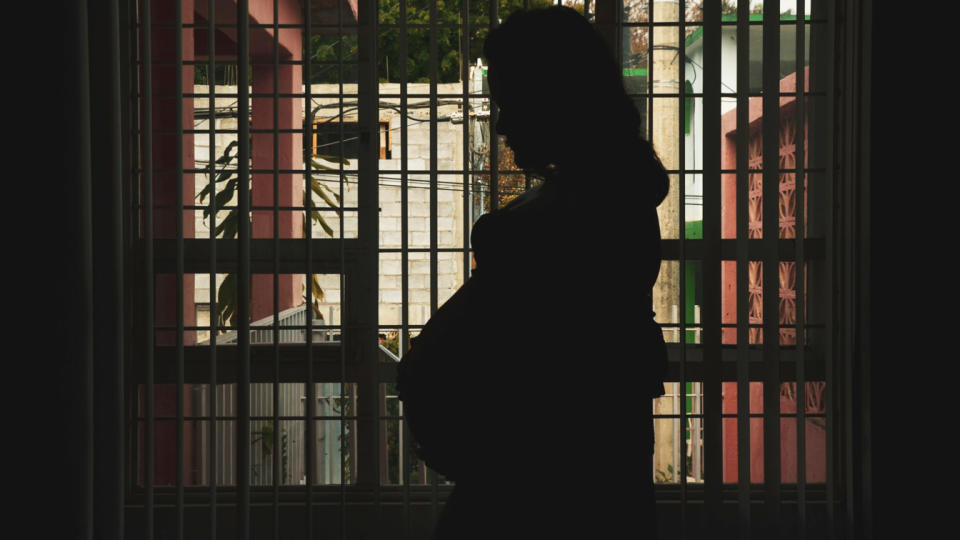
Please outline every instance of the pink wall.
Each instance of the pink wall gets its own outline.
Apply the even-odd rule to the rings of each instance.
[[[176,70],[182,70],[182,92],[192,93],[194,79],[193,66],[160,65],[166,62],[176,62],[176,41],[180,39],[183,61],[194,60],[194,35],[188,29],[178,37],[172,27],[155,27],[151,31],[153,103],[151,111],[153,126],[153,143],[151,149],[153,165],[154,238],[177,238],[176,207],[185,203],[192,204],[194,193],[194,174],[184,172],[182,190],[178,194],[176,169],[179,163],[185,171],[194,168],[193,134],[182,134],[182,153],[177,153],[178,136],[175,132],[177,125]],[[174,485],[176,477],[176,424],[169,421],[158,421],[155,425],[155,481],[157,485]],[[177,327],[177,282],[174,274],[160,274],[155,278],[155,326],[160,327]],[[176,416],[176,387],[172,385],[158,385],[155,389],[155,415],[160,416]],[[192,280],[186,279],[182,290],[183,322],[185,326],[195,326],[194,289]],[[154,2],[151,6],[151,16],[155,26],[175,23],[173,8],[168,4]],[[193,98],[184,97],[180,118],[184,129],[191,129],[193,125]],[[171,346],[177,343],[176,331],[158,331],[154,334],[156,346]],[[194,219],[191,212],[185,210],[181,226],[184,239],[195,237]],[[183,24],[192,24],[194,0],[181,0]],[[186,331],[183,338],[185,346],[195,343],[195,332]],[[184,446],[192,444],[192,430],[185,427]],[[184,467],[188,470],[192,465],[189,455],[185,456]],[[191,414],[188,401],[184,414]],[[192,483],[190,477],[185,477],[186,485]]]
[[[176,42],[180,39],[183,61],[206,60],[209,56],[206,29],[185,28],[178,37],[174,28],[157,26],[151,29],[153,105],[151,110],[153,122],[153,162],[154,238],[177,238],[176,206],[193,203],[195,190],[194,174],[184,173],[182,192],[177,193],[175,170],[180,160],[184,169],[194,169],[194,137],[192,133],[176,134],[176,69],[182,70],[183,93],[193,93],[194,73],[193,66],[158,65],[176,61]],[[172,421],[157,421],[155,425],[155,485],[174,485],[176,478],[176,424]],[[176,275],[156,276],[155,323],[158,327],[177,327]],[[252,319],[256,320],[273,314],[272,276],[254,276],[252,290]],[[287,170],[301,168],[302,138],[299,133],[279,134],[278,168]],[[250,60],[255,61],[274,61],[274,36],[271,28],[250,28]],[[274,169],[273,134],[253,134],[253,169]],[[302,206],[302,175],[280,174],[278,186],[281,206]],[[281,129],[300,129],[302,120],[300,99],[280,98],[276,125]],[[272,205],[274,174],[252,174],[252,205]],[[154,406],[156,416],[176,416],[176,385],[156,385]],[[281,60],[301,59],[301,33],[299,29],[282,29],[278,35]],[[279,307],[281,311],[301,303],[300,276],[281,276]],[[273,99],[252,99],[251,109],[254,128],[274,128]],[[216,34],[216,60],[236,62],[235,30],[224,30]],[[280,66],[278,92],[297,93],[303,91],[299,66]],[[183,24],[208,21],[207,2],[181,0]],[[298,238],[302,236],[302,216],[285,211],[280,215],[279,238]],[[252,233],[254,238],[273,238],[273,212],[261,211],[253,214]],[[182,300],[184,326],[195,326],[195,294],[192,280],[185,279]],[[253,67],[253,92],[273,92],[273,67]],[[251,1],[251,24],[273,23],[273,5],[271,1]],[[300,23],[300,3],[296,0],[280,0],[278,23]],[[153,2],[151,12],[153,25],[166,25],[176,23],[170,3]],[[216,0],[216,24],[236,21],[236,0]],[[181,118],[184,129],[192,129],[194,116],[193,98],[183,97]],[[184,238],[195,238],[194,216],[185,210],[182,228]],[[156,331],[157,346],[176,345],[176,331]],[[189,450],[193,444],[193,423],[186,420],[184,428],[184,448]],[[185,415],[191,415],[188,385],[183,388]],[[195,344],[195,331],[186,331],[184,337],[185,346]],[[184,470],[189,472],[193,465],[190,451],[184,454]],[[192,475],[184,473],[185,485],[193,485]],[[141,453],[140,477],[144,480],[143,457]],[[182,145],[182,154],[177,154],[178,137]],[[145,443],[141,432],[140,449]]]
[[[806,482],[811,483],[826,482],[825,431],[822,418],[806,418],[805,423],[805,442]],[[797,480],[798,462],[798,431],[799,423],[796,417],[780,418],[780,456],[781,482],[794,484]],[[723,457],[723,482],[736,483],[738,479],[739,464],[737,418],[723,418],[722,423]],[[764,418],[758,417],[749,419],[750,483],[762,483],[764,479]],[[737,414],[737,383],[725,381],[722,386],[722,414]],[[763,382],[751,382],[749,402],[751,414],[763,414]],[[780,409],[782,414],[792,414],[796,412],[796,402],[790,397],[780,394]],[[814,383],[807,383],[807,393],[815,392]],[[808,405],[806,412],[811,413],[817,410]]]
[[[805,428],[806,477],[808,482],[825,482],[825,432],[820,418],[806,419]],[[781,482],[797,482],[797,418],[786,418],[780,420]],[[721,181],[721,238],[734,240],[737,235],[736,215],[737,211],[736,174],[723,174]],[[721,303],[722,324],[737,324],[736,261],[721,261],[722,294]],[[723,482],[736,482],[738,469],[737,418],[724,418],[723,423]],[[737,169],[737,109],[725,113],[721,119],[722,131],[721,146],[722,168],[728,170]],[[752,482],[763,482],[763,419],[750,420],[750,477]],[[762,128],[762,97],[752,97],[749,101],[749,139],[753,141],[757,139]],[[737,410],[737,383],[728,382],[723,384],[723,414],[735,414]],[[763,383],[751,383],[750,407],[752,413],[762,413]],[[795,112],[796,96],[781,96],[780,101],[780,118],[788,118]],[[780,81],[780,91],[795,93],[797,82],[795,72]],[[780,395],[781,414],[796,412],[796,404],[791,397]],[[736,345],[736,328],[723,328],[722,344]],[[805,88],[809,91],[809,70],[805,68]],[[815,391],[815,386],[808,382],[807,393]]]

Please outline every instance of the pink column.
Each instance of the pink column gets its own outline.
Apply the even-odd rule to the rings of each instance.
[[[723,451],[722,482],[727,483],[736,483],[738,476],[738,441],[737,418],[722,418],[722,439]],[[723,382],[722,387],[722,414],[736,414],[737,402],[737,384],[733,382]]]
[[[736,196],[736,174],[722,174],[721,183],[721,238],[726,239],[735,239],[737,235],[736,224],[737,201]],[[737,324],[736,261],[721,261],[721,323],[726,324]],[[722,168],[728,170],[736,168],[736,108],[723,115],[722,122],[723,134],[721,141]],[[723,328],[721,332],[722,344],[727,345],[736,345],[737,328]]]
[[[179,36],[175,28],[158,26],[176,23],[173,8],[168,4],[153,2],[151,13],[154,26],[151,30],[153,103],[152,110],[153,132],[152,157],[153,161],[154,237],[158,239],[171,239],[177,236],[177,206],[194,203],[194,174],[184,172],[182,191],[177,192],[177,171],[178,159],[185,171],[194,168],[194,136],[188,133],[176,134],[177,118],[176,79],[177,69],[182,73],[182,93],[193,92],[194,71],[192,65],[161,65],[177,61],[176,49],[177,39],[181,45],[183,62],[194,60],[194,32],[186,27]],[[176,477],[176,424],[172,421],[157,421],[155,425],[155,485],[174,485]],[[177,323],[177,280],[174,274],[162,274],[155,277],[155,327],[175,328]],[[176,416],[176,385],[156,385],[154,406],[156,416]],[[182,295],[184,326],[195,326],[194,285],[191,275],[185,277]],[[193,98],[184,97],[181,102],[181,117],[183,130],[193,129]],[[176,330],[155,331],[156,346],[171,346],[177,344]],[[184,238],[194,238],[195,230],[192,211],[184,210],[182,228]],[[194,22],[194,0],[181,0],[183,24]],[[195,344],[195,331],[186,331],[183,337],[184,345]],[[191,430],[187,429],[184,446],[189,448]],[[177,154],[178,137],[182,142],[182,152]],[[185,455],[184,468],[190,467],[189,457]],[[192,478],[185,474],[185,484],[192,484]],[[187,405],[184,414],[192,414]]]
[[[281,97],[276,100],[277,117],[274,123],[274,99],[270,97],[253,98],[251,108],[253,133],[252,154],[254,170],[274,170],[275,166],[280,170],[303,169],[303,146],[301,133],[256,133],[262,129],[302,129],[302,98]],[[273,315],[273,276],[269,274],[255,274],[252,283],[252,321]],[[278,206],[303,206],[304,175],[294,173],[279,173],[277,177]],[[303,303],[303,275],[279,275],[279,290],[278,309],[281,311]],[[276,90],[278,94],[290,94],[303,92],[301,66],[282,64],[277,67]],[[274,202],[274,173],[252,174],[252,206],[272,206]],[[281,210],[278,217],[279,227],[276,235],[280,238],[301,238],[303,234],[303,212]],[[274,65],[254,65],[252,69],[253,83],[252,94],[272,94],[274,90]],[[274,237],[274,215],[272,210],[259,210],[252,213],[252,238],[267,239]],[[298,60],[300,55],[280,52],[283,60]],[[299,43],[299,37],[284,35],[285,41]],[[273,61],[272,50],[269,57],[258,61]],[[274,141],[276,137],[278,153],[274,156]]]

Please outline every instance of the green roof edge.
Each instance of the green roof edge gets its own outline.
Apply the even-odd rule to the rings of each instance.
[[[685,41],[685,47],[688,47],[701,38],[703,30],[702,24]],[[797,21],[797,15],[793,14],[781,14],[780,21]],[[731,22],[737,20],[736,14],[727,14],[721,16],[721,22]],[[749,17],[750,22],[763,20],[763,15],[758,13],[751,13]],[[804,20],[809,21],[810,19],[810,15],[806,13]]]

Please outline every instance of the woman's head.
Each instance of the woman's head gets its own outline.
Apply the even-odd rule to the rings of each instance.
[[[496,129],[506,137],[520,167],[543,174],[552,164],[561,169],[578,168],[587,164],[595,167],[598,161],[611,162],[629,157],[637,165],[653,161],[662,172],[659,162],[647,143],[640,138],[641,117],[625,92],[617,63],[603,39],[584,17],[571,8],[554,6],[550,8],[515,12],[486,39],[484,53],[489,65],[488,78],[493,98],[501,110]]]

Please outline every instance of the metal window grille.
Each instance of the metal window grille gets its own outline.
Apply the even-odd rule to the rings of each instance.
[[[134,330],[124,363],[124,525],[127,536],[151,538],[427,536],[452,485],[419,462],[391,383],[411,337],[470,274],[469,230],[481,213],[497,208],[534,182],[512,166],[510,152],[494,134],[497,106],[490,101],[478,44],[511,11],[550,2],[475,0],[442,3],[399,0],[140,0],[122,4],[130,57],[127,132],[132,171],[126,197],[128,316]],[[563,2],[583,12],[607,38],[623,66],[626,87],[644,114],[646,131],[671,175],[671,192],[660,209],[664,259],[654,304],[671,352],[668,394],[654,402],[657,444],[653,467],[664,533],[690,538],[721,530],[744,538],[788,535],[819,537],[841,531],[848,443],[841,436],[846,364],[837,341],[838,226],[831,211],[843,181],[835,156],[839,106],[836,58],[846,58],[837,16],[847,5],[820,1],[717,2],[624,0],[615,2]]]

